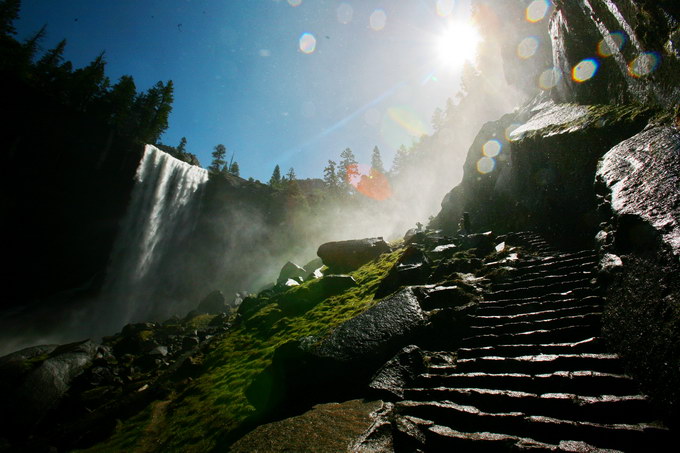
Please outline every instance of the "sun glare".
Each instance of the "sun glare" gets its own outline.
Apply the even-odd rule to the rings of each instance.
[[[438,41],[438,49],[440,61],[447,66],[453,68],[457,68],[463,65],[467,61],[472,62],[476,56],[478,46],[481,40],[481,35],[475,26],[468,22],[454,22],[449,25]]]

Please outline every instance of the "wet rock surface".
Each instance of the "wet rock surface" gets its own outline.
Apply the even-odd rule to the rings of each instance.
[[[366,239],[331,242],[321,245],[317,252],[318,256],[322,259],[323,263],[327,266],[334,272],[348,272],[357,269],[362,265],[376,258],[382,254],[390,251],[389,245],[381,238],[366,238]]]

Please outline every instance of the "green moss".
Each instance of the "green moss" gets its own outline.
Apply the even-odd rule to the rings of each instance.
[[[110,440],[89,450],[98,451],[128,450],[135,451],[174,451],[197,452],[210,451],[220,446],[221,441],[256,412],[245,397],[245,391],[255,377],[269,365],[276,348],[289,341],[308,336],[322,337],[339,325],[361,313],[375,304],[374,295],[380,282],[402,254],[404,249],[399,249],[350,273],[359,285],[334,296],[321,300],[317,281],[310,281],[276,296],[275,300],[261,308],[247,321],[232,329],[206,351],[202,372],[170,403],[161,429],[153,429],[159,434],[149,443],[147,426],[152,423],[150,409],[126,421]],[[313,305],[298,315],[284,315],[281,305],[305,301]]]
[[[216,315],[210,314],[203,314],[196,316],[189,321],[188,321],[187,325],[191,328],[197,329],[202,328],[208,326],[210,322],[214,319]]]

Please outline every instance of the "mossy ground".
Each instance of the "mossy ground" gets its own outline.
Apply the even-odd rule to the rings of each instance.
[[[316,293],[314,280],[289,290],[263,307],[246,322],[238,323],[220,339],[212,343],[206,352],[200,369],[192,380],[185,383],[165,401],[155,403],[130,419],[120,422],[114,434],[110,439],[87,450],[91,452],[130,451],[142,452],[163,451],[204,452],[216,449],[255,412],[245,396],[245,391],[255,377],[269,365],[276,348],[289,341],[308,336],[323,336],[337,326],[361,313],[375,304],[374,295],[381,281],[403,252],[399,249],[350,273],[359,285],[324,300],[311,301]],[[297,298],[304,301],[308,308],[298,315],[285,315],[280,305],[294,303]]]

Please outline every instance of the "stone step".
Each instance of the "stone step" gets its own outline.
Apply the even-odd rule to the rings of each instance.
[[[589,278],[578,278],[573,280],[564,280],[544,285],[530,286],[523,286],[515,289],[487,292],[484,296],[484,301],[496,301],[512,299],[524,299],[530,297],[538,297],[553,293],[561,293],[579,288],[588,288],[593,286]]]
[[[561,316],[566,316],[581,315],[601,311],[601,307],[587,304],[579,305],[559,306],[547,309],[502,315],[496,315],[476,314],[469,317],[471,325],[480,327],[483,326],[492,326],[498,324],[505,324],[513,322],[534,321],[550,319]]]
[[[516,357],[526,355],[549,354],[599,353],[606,353],[606,348],[603,342],[597,337],[590,337],[590,338],[577,342],[552,343],[532,344],[518,344],[500,345],[471,348],[459,348],[458,353],[458,358],[469,358],[491,356]]]
[[[486,412],[521,412],[529,414],[546,416],[572,420],[602,423],[630,423],[653,422],[656,417],[644,395],[607,395],[587,396],[571,393],[533,393],[498,389],[478,388],[458,388],[436,387],[434,388],[414,388],[405,390],[404,399],[416,401],[449,401],[462,405],[470,405]]]
[[[521,277],[534,278],[540,276],[544,276],[552,274],[569,273],[581,271],[591,271],[597,268],[597,259],[590,259],[578,258],[580,259],[569,260],[558,262],[554,262],[539,264],[528,265],[520,261],[513,265],[514,269],[512,274],[512,278],[523,278]]]
[[[573,271],[567,272],[552,273],[543,275],[542,274],[530,276],[523,275],[522,278],[517,278],[517,279],[510,277],[508,281],[494,284],[492,287],[493,292],[504,290],[510,290],[528,286],[544,286],[555,283],[584,279],[590,280],[597,275],[592,269],[584,270],[578,269]]]
[[[540,329],[518,333],[496,334],[489,334],[470,336],[462,340],[461,347],[471,348],[476,347],[492,346],[502,344],[519,344],[571,342],[581,341],[594,336],[599,336],[600,328],[591,324],[578,325],[568,326],[551,329]]]
[[[556,372],[532,375],[527,373],[494,373],[474,372],[426,373],[419,376],[415,384],[419,387],[428,388],[440,387],[461,388],[479,387],[521,391],[533,393],[572,393],[589,396],[597,396],[602,394],[619,395],[637,394],[639,390],[637,384],[629,377],[622,374],[596,372],[591,370],[567,371],[562,370]]]
[[[530,438],[497,433],[481,432],[463,432],[454,430],[448,427],[426,422],[423,432],[428,447],[433,451],[492,452],[529,451],[533,453],[554,452],[577,452],[600,453],[620,453],[622,450],[600,449],[584,442],[574,441],[560,441],[557,445],[540,442]]]
[[[570,263],[593,262],[597,262],[597,254],[591,250],[582,251],[567,253],[560,253],[550,256],[523,260],[517,264],[522,268],[527,268],[539,266],[544,266],[554,264]]]
[[[483,315],[514,314],[536,312],[550,309],[561,308],[586,304],[598,305],[602,305],[602,299],[594,295],[592,289],[588,288],[584,288],[562,293],[554,293],[538,298],[519,299],[495,301],[488,302],[482,301],[477,310],[476,314]]]
[[[602,312],[590,312],[592,313],[581,314],[545,319],[522,321],[512,321],[495,325],[470,326],[469,331],[471,335],[482,335],[490,333],[500,334],[511,333],[521,333],[541,329],[550,329],[574,325],[587,324],[600,325]]]
[[[629,424],[582,422],[528,414],[521,412],[487,413],[473,406],[459,405],[449,401],[433,402],[402,401],[395,404],[397,413],[432,421],[435,425],[454,426],[458,430],[472,432],[491,432],[529,438],[545,443],[558,444],[562,441],[576,439],[599,448],[610,448],[628,451],[666,451],[672,440],[668,430],[655,425],[643,423]]]
[[[541,374],[564,370],[580,370],[584,369],[606,373],[623,373],[623,369],[618,356],[611,354],[542,354],[540,355],[530,355],[514,357],[490,356],[457,360],[455,367],[456,372],[518,373]]]

